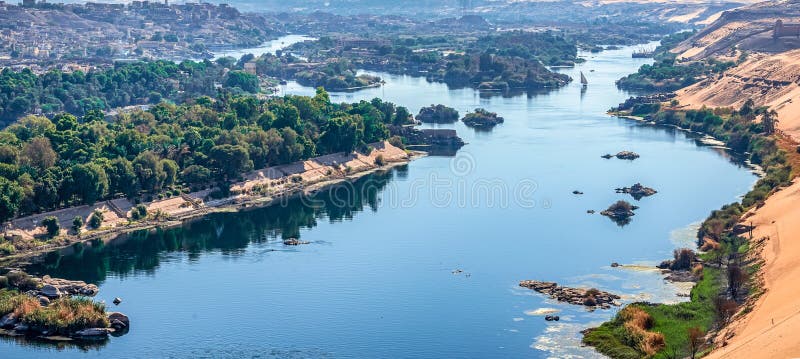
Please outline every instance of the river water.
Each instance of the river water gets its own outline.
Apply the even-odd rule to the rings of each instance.
[[[608,319],[617,309],[589,312],[582,308],[558,303],[516,285],[523,279],[540,279],[576,286],[587,285],[622,294],[625,300],[677,301],[676,290],[653,271],[610,268],[610,262],[653,265],[669,256],[676,247],[692,245],[695,225],[720,205],[734,201],[751,187],[757,178],[720,149],[703,146],[682,132],[606,116],[605,111],[630,95],[615,88],[613,81],[649,61],[630,58],[631,47],[592,55],[575,69],[561,69],[575,79],[582,70],[590,82],[584,94],[577,83],[548,93],[510,96],[484,96],[471,89],[454,90],[419,78],[379,74],[388,82],[384,87],[351,93],[331,93],[336,102],[381,97],[415,110],[432,103],[444,103],[463,112],[480,106],[503,115],[507,121],[490,132],[475,132],[459,123],[439,127],[456,129],[468,144],[454,157],[426,157],[399,168],[305,200],[243,213],[213,215],[180,228],[126,236],[115,241],[80,245],[48,255],[43,262],[27,268],[32,272],[97,283],[101,288],[97,300],[124,299],[117,309],[133,319],[130,333],[96,346],[53,346],[6,339],[0,340],[1,357],[209,357],[350,358],[383,357],[429,358],[434,357],[596,357],[594,350],[580,347],[580,330]],[[613,190],[640,182],[660,192],[635,203],[640,207],[631,223],[623,227],[587,210],[602,210],[618,199],[634,200]],[[599,157],[622,150],[637,151],[642,157],[633,162]],[[282,89],[283,93],[310,94],[314,91],[291,82]],[[288,249],[280,238],[295,236],[312,243]],[[540,313],[557,310],[561,322],[546,322]]]
[[[274,40],[268,41],[261,45],[253,48],[235,49],[226,50],[214,52],[213,60],[214,60],[224,57],[232,57],[239,60],[243,55],[251,54],[257,57],[266,54],[274,54],[278,51],[289,47],[294,44],[310,40],[314,40],[314,38],[303,35],[286,35]]]

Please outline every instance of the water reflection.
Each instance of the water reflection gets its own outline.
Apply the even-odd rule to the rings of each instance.
[[[195,261],[204,253],[217,251],[225,255],[238,256],[252,243],[274,243],[276,247],[270,250],[283,250],[282,239],[299,238],[302,229],[315,227],[320,219],[336,222],[353,219],[354,215],[365,210],[377,211],[379,204],[379,194],[395,176],[408,177],[408,166],[401,166],[392,170],[375,173],[351,183],[344,183],[306,198],[294,198],[274,206],[235,213],[213,214],[199,220],[186,223],[176,228],[139,231],[109,240],[97,240],[77,244],[65,249],[49,253],[35,260],[25,269],[30,273],[84,281],[101,285],[110,273],[123,277],[140,273],[154,273],[166,253],[184,252],[190,261]]]
[[[89,341],[59,340],[49,340],[32,338],[28,338],[25,336],[10,336],[2,335],[0,338],[0,342],[11,343],[20,347],[41,348],[58,351],[72,350],[76,349],[82,352],[98,351],[109,343],[108,339],[103,340]]]

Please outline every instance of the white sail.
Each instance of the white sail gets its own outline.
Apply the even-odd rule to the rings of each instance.
[[[581,70],[580,75],[581,79],[581,83],[584,85],[586,85],[588,84],[588,80],[587,79]]]

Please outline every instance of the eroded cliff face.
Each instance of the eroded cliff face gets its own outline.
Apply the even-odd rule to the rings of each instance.
[[[710,107],[739,107],[749,99],[753,99],[757,106],[767,106],[777,111],[779,118],[778,128],[791,136],[796,141],[800,141],[800,36],[774,36],[775,22],[780,20],[787,24],[800,24],[800,0],[765,2],[727,12],[705,29],[673,49],[681,61],[695,61],[710,58],[740,62],[737,66],[718,76],[709,78],[677,92],[681,105],[691,108]]]
[[[680,59],[689,60],[699,60],[711,57],[731,57],[736,58],[743,52],[780,53],[800,48],[800,38],[791,36],[782,37],[777,39],[773,37],[776,22],[780,20],[787,24],[800,23],[800,0],[781,0],[764,2],[723,12],[718,18],[701,31],[672,50]]]

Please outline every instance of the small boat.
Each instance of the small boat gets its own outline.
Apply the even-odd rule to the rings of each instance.
[[[584,87],[588,85],[588,81],[586,77],[585,76],[581,70],[580,75],[581,79],[581,83]]]

